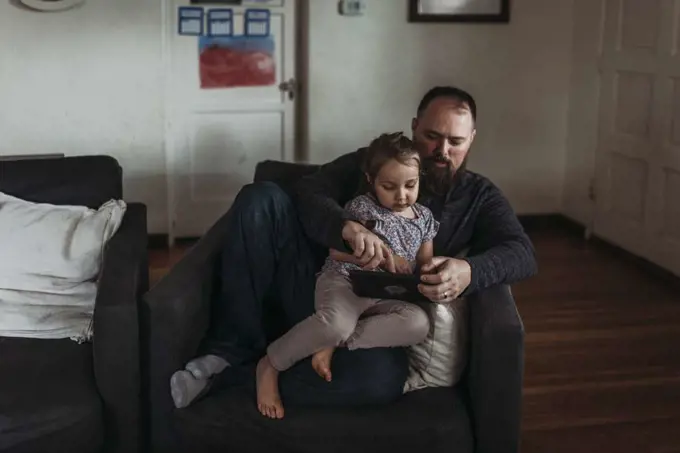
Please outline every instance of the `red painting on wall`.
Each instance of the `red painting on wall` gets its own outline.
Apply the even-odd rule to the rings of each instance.
[[[258,86],[269,86],[276,83],[276,67],[273,37],[252,37],[248,36],[228,37],[204,37],[199,38],[199,61],[201,89],[207,89]]]

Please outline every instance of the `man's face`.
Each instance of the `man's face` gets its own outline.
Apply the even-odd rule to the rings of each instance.
[[[451,185],[456,171],[463,167],[476,132],[472,116],[467,106],[453,99],[447,98],[439,98],[432,101],[419,117],[413,119],[412,125],[413,139],[419,147],[427,186],[436,193],[445,193]]]

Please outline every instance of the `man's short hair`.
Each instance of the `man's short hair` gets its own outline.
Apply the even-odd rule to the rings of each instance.
[[[440,98],[447,98],[452,99],[466,106],[469,110],[472,116],[473,121],[476,122],[477,116],[477,107],[474,98],[467,92],[459,88],[450,86],[438,86],[429,90],[423,97],[418,106],[417,115],[420,116],[433,100]]]

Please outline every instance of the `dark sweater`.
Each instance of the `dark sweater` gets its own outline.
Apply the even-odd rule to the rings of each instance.
[[[534,275],[537,271],[534,249],[509,203],[499,189],[485,177],[469,171],[457,174],[456,181],[446,196],[433,196],[422,190],[419,202],[431,209],[436,219],[442,224],[434,241],[435,256],[446,256],[453,257],[469,247],[466,259],[472,270],[472,281],[463,296],[501,284],[510,284]],[[355,220],[342,207],[356,195],[363,176],[360,170],[361,160],[365,149],[346,154],[323,166],[316,172],[301,179],[296,190],[300,218],[306,233],[310,238],[326,247],[349,252],[340,232],[346,220]]]

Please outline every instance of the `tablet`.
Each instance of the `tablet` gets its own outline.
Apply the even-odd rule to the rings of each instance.
[[[353,290],[356,295],[362,297],[382,299],[400,300],[414,303],[419,302],[428,302],[429,300],[419,292],[418,286],[421,282],[419,274],[396,274],[385,272],[358,270],[349,270],[349,276]]]

